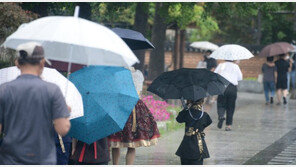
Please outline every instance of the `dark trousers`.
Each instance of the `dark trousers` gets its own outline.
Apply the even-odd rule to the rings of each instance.
[[[235,109],[235,105],[237,97],[237,87],[232,84],[229,84],[229,85],[226,89],[223,95],[219,95],[217,101],[217,106],[218,114],[219,118],[224,118],[225,112],[226,110],[226,125],[232,125],[233,120],[233,116]]]
[[[64,143],[65,151],[67,152],[63,153],[60,145],[61,144],[56,144],[56,149],[57,161],[57,165],[68,165],[68,161],[70,156],[71,148],[71,143],[66,143],[66,142]]]
[[[203,159],[187,159],[181,158],[181,165],[203,165]]]

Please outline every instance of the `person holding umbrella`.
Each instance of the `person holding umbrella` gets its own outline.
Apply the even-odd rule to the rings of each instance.
[[[156,121],[155,121],[153,116],[151,112],[141,99],[139,100],[134,109],[127,122],[124,127],[123,131],[118,132],[110,136],[109,137],[110,146],[112,149],[112,155],[113,165],[118,165],[120,156],[120,148],[127,148],[126,159],[126,164],[131,166],[134,162],[136,150],[134,150],[138,147],[147,147],[151,146],[156,145],[160,136]],[[136,89],[139,95],[142,90],[144,78],[142,73],[138,70],[136,70],[132,67],[128,68],[131,70],[134,83]]]
[[[274,61],[273,63],[274,57],[267,57],[267,62],[263,64],[262,68],[263,76],[263,83],[265,96],[266,104],[267,106],[270,102],[270,104],[273,104],[274,98],[273,100],[275,93],[275,82],[277,79],[277,68],[274,63]],[[269,91],[271,91],[271,96],[269,100],[269,97]]]
[[[279,59],[275,62],[276,68],[277,66],[277,71],[278,75],[276,83],[277,94],[277,98],[278,102],[277,105],[280,105],[281,103],[281,99],[283,96],[283,103],[284,105],[287,104],[287,99],[286,99],[288,94],[287,85],[288,84],[287,77],[288,72],[291,71],[291,66],[292,68],[291,61],[290,62],[290,63],[286,60],[289,59],[289,54],[287,53],[285,54],[281,54],[279,55]]]
[[[235,109],[236,102],[237,96],[237,89],[238,81],[242,80],[243,76],[241,71],[239,67],[234,61],[238,62],[238,60],[248,59],[254,56],[253,55],[248,49],[238,45],[229,44],[231,45],[224,45],[222,46],[214,52],[213,53],[210,57],[217,59],[221,59],[226,61],[224,62],[219,64],[215,71],[215,73],[219,74],[228,80],[230,83],[226,89],[223,95],[219,95],[217,101],[218,122],[217,126],[220,130],[222,128],[223,122],[225,119],[224,115],[226,111],[226,126],[225,131],[230,131],[231,130],[231,126],[233,122],[233,117]]]
[[[202,110],[202,106],[204,102],[203,98],[195,101],[189,100],[188,99],[186,108],[181,111],[176,118],[177,122],[181,123],[185,123],[185,134],[183,139],[176,153],[176,155],[180,157],[181,165],[203,165],[203,159],[210,157],[209,154],[204,137],[205,137],[204,129],[209,126],[212,122],[211,118],[207,113]]]
[[[242,80],[243,76],[241,71],[239,67],[234,61],[226,60],[226,62],[222,63],[219,64],[215,71],[217,73],[221,75],[229,81],[230,83],[225,91],[224,95],[219,95],[217,101],[218,117],[219,121],[217,126],[220,130],[222,127],[224,119],[225,120],[224,116],[226,110],[226,126],[225,130],[230,132],[233,119],[233,115],[235,110],[235,106],[237,95],[237,89],[238,81]]]
[[[44,81],[40,78],[40,76],[43,70],[45,61],[43,48],[39,43],[29,42],[17,46],[18,56],[15,62],[16,66],[21,70],[21,75],[16,79],[10,82],[0,85],[0,132],[2,136],[0,148],[0,164],[5,165],[27,164],[31,165],[35,164],[37,165],[44,164],[56,165],[56,150],[53,132],[55,131],[61,135],[66,135],[70,128],[70,123],[69,119],[70,113],[60,88],[55,84]]]
[[[182,165],[203,165],[203,158],[209,158],[208,150],[205,142],[203,130],[213,122],[207,113],[203,111],[204,98],[210,95],[218,95],[223,94],[226,88],[230,84],[227,80],[220,75],[210,71],[206,69],[195,69],[183,68],[177,70],[166,72],[162,74],[154,80],[147,90],[166,100],[167,99],[181,99],[184,109],[178,115],[176,119],[178,123],[185,123],[185,134],[183,139],[176,153],[176,155],[180,157]],[[184,104],[184,100],[187,100],[187,105]]]

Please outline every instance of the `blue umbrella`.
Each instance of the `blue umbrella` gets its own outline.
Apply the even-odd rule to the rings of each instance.
[[[130,71],[122,67],[94,66],[89,66],[75,72],[70,75],[70,79],[82,95],[84,106],[84,116],[71,120],[71,128],[69,134],[72,137],[89,144],[119,131],[123,129],[127,120],[139,98],[134,85]]]
[[[112,31],[116,33],[119,37],[121,37],[130,48],[132,50],[153,49],[155,48],[151,42],[142,35],[142,33],[132,30],[120,28],[113,28]]]

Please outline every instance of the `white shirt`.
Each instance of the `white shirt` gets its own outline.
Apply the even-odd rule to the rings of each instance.
[[[132,73],[132,77],[135,87],[137,91],[137,92],[141,92],[143,88],[144,77],[141,71],[137,70],[135,71],[130,72]]]
[[[226,79],[231,83],[234,85],[238,85],[238,81],[242,80],[242,73],[238,65],[234,63],[230,62],[223,62],[225,63],[220,63],[216,69],[215,68],[215,73],[217,73],[224,77]]]
[[[207,62],[203,61],[199,61],[197,65],[197,67],[198,69],[203,68],[207,68]]]

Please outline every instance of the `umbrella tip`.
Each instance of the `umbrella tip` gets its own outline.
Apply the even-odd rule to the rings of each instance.
[[[75,8],[74,17],[78,17],[79,15],[79,8],[81,7],[77,6]]]

